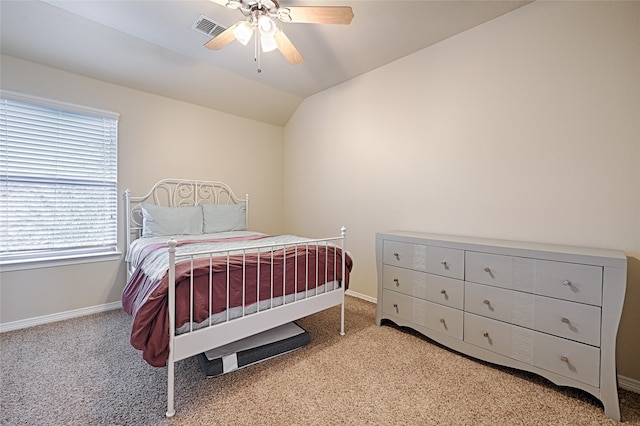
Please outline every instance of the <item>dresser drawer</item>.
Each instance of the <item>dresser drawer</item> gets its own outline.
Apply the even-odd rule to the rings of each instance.
[[[590,265],[542,260],[474,252],[468,251],[465,258],[465,280],[468,281],[563,299],[600,306],[602,301],[602,268]]]
[[[433,303],[414,299],[414,305],[413,322],[417,324],[461,340],[463,339],[463,311]]]
[[[456,338],[462,340],[463,334],[463,315],[462,311],[433,303],[389,290],[383,290],[383,312],[387,315],[398,317],[404,320]]]
[[[514,289],[513,274],[513,257],[507,256],[484,253],[474,252],[470,251],[466,253],[465,264],[465,280],[477,283],[485,284],[510,289]]]
[[[382,282],[383,288],[395,291],[416,297],[425,298],[426,290],[426,282],[425,273],[409,269],[386,265],[383,265]]]
[[[389,265],[425,272],[458,279],[464,279],[464,251],[461,250],[392,241],[385,241],[383,249],[383,263]]]
[[[416,250],[416,257],[414,260],[414,244],[392,241],[384,241],[383,252],[383,263],[389,265],[424,271],[426,268],[426,246],[418,246]]]
[[[410,296],[385,289],[383,290],[382,309],[384,314],[397,317],[407,321],[412,322],[413,318],[413,298]]]
[[[464,281],[440,276],[387,265],[383,265],[383,288],[395,291],[412,296],[459,309],[463,308]]]
[[[465,312],[464,317],[464,339],[465,341],[488,350],[508,356],[511,354],[511,325],[506,323],[488,319],[483,317],[476,316]]]
[[[534,331],[503,322],[465,312],[464,315],[464,341],[487,350],[530,364],[533,362],[533,339]]]
[[[465,282],[465,300],[464,309],[468,312],[529,328],[534,328],[534,323],[535,295],[481,284]]]
[[[535,313],[534,328],[538,331],[596,346],[600,347],[601,307],[555,299],[542,296],[535,296]]]
[[[602,304],[602,267],[588,265],[550,261],[536,260],[535,277],[535,293],[561,299],[579,302],[599,306]]]
[[[465,311],[506,322],[511,322],[512,312],[512,290],[465,282]]]
[[[462,250],[431,246],[427,246],[426,271],[430,273],[458,279],[464,279],[464,251]]]
[[[534,365],[540,368],[587,384],[596,387],[600,387],[600,350],[595,347],[563,339],[542,333],[536,332],[534,336]]]

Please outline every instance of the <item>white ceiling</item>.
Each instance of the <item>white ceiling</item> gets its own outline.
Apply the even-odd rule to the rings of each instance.
[[[252,44],[243,46],[235,40],[218,52],[202,46],[211,38],[191,28],[201,14],[226,27],[244,18],[242,14],[207,0],[137,0],[133,1],[67,0],[0,0],[1,53],[107,81],[276,125],[284,125],[304,98],[331,87],[509,12],[530,2],[502,0],[442,1],[373,1],[281,0],[281,6],[304,5],[346,5],[352,7],[355,17],[350,25],[333,25],[278,23],[305,59],[301,65],[290,65],[277,50],[261,56],[261,73],[257,72]]]

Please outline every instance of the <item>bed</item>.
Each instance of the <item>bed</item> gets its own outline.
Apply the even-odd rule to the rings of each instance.
[[[170,179],[158,181],[144,196],[134,196],[127,190],[124,195],[126,214],[126,256],[128,280],[122,294],[123,309],[132,315],[131,344],[141,351],[145,361],[155,367],[167,367],[167,417],[174,416],[174,363],[283,325],[336,305],[341,305],[339,333],[344,336],[344,293],[348,287],[352,261],[345,249],[345,227],[335,237],[315,239],[292,235],[273,236],[248,230],[249,197],[238,198],[224,182]]]

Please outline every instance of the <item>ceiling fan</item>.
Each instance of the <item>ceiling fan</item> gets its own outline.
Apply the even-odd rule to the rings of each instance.
[[[304,58],[285,34],[276,24],[276,20],[287,23],[350,24],[354,16],[351,6],[299,6],[281,7],[277,0],[210,0],[213,2],[232,9],[238,9],[246,18],[234,24],[205,44],[208,49],[219,50],[235,39],[246,46],[255,33],[255,59],[257,63],[257,71],[261,73],[260,62],[260,53],[278,49],[290,64],[298,64],[303,62]]]

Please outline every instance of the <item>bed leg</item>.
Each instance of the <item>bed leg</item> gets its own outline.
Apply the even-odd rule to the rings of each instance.
[[[344,326],[345,311],[344,304],[344,300],[341,304],[341,324],[340,335],[343,336],[345,335]]]
[[[169,252],[169,270],[168,293],[169,340],[169,351],[167,363],[167,409],[166,416],[171,417],[175,415],[174,402],[174,349],[175,327],[175,254],[177,243],[173,238],[168,242]]]
[[[167,408],[166,417],[170,418],[174,416],[175,412],[174,405],[174,364],[171,360],[168,363],[168,372],[167,403]]]
[[[345,243],[346,227],[342,226],[341,229],[341,254],[342,252],[341,260],[342,276],[344,280],[346,276],[346,256]],[[344,327],[345,309],[345,297],[344,295],[345,289],[342,289],[341,317],[341,324],[340,335],[343,336],[345,335]],[[342,287],[345,287],[346,283],[346,279],[342,284]]]

